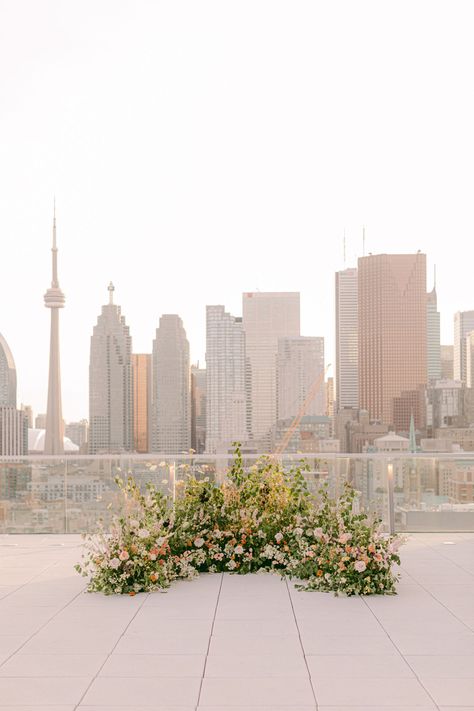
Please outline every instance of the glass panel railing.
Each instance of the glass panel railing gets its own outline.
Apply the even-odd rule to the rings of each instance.
[[[118,510],[120,498],[115,479],[132,475],[142,488],[150,481],[171,500],[177,495],[187,477],[206,478],[221,483],[225,480],[233,459],[232,455],[149,455],[54,457],[26,457],[15,460],[0,458],[0,533],[78,533],[95,531],[100,520],[107,527],[114,512]],[[326,484],[331,495],[338,496],[348,481],[358,493],[356,506],[362,511],[367,511],[381,519],[387,531],[474,531],[474,454],[438,455],[388,453],[384,454],[331,454],[275,455],[275,459],[288,470],[302,462],[306,463],[305,477],[311,492],[316,492],[322,484]],[[243,464],[246,469],[254,466],[258,457],[244,454]]]

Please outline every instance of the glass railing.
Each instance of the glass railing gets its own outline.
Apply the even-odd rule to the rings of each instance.
[[[150,481],[172,499],[187,476],[207,477],[218,482],[225,480],[233,456],[191,455],[171,456],[157,455],[89,456],[0,458],[0,533],[80,533],[96,531],[99,519],[106,526],[119,505],[119,492],[114,478],[125,478],[130,474],[143,486]],[[305,475],[310,489],[315,492],[323,482],[327,484],[332,495],[338,495],[343,489],[345,482],[350,482],[358,492],[357,506],[380,517],[387,531],[474,531],[474,453],[424,455],[391,454],[325,454],[287,455],[276,457],[288,470],[303,460],[307,468]],[[244,467],[254,466],[258,456],[244,456]]]

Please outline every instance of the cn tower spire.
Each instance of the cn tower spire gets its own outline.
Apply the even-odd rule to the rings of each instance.
[[[57,258],[58,253],[56,237],[56,223],[55,200],[54,202],[52,259],[52,277],[51,286],[44,295],[45,306],[51,310],[50,350],[49,367],[48,396],[44,455],[64,454],[60,367],[59,330],[59,309],[65,306],[65,297],[59,286]]]

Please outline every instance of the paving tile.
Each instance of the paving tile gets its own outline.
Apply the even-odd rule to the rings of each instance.
[[[196,706],[156,705],[156,702],[151,702],[153,705],[122,705],[118,706],[117,704],[111,705],[84,705],[82,704],[77,707],[77,711],[113,711],[111,710],[118,707],[121,711],[195,711]],[[15,711],[22,711],[20,708]],[[42,709],[37,711],[44,711]]]
[[[314,704],[314,697],[309,679],[291,678],[280,679],[274,678],[248,678],[243,679],[235,678],[209,678],[205,677],[203,681],[200,700],[201,707],[230,708],[237,706],[262,705],[270,708],[283,706],[310,705]]]
[[[179,632],[169,631],[164,633],[158,629],[154,632],[149,631],[146,633],[129,633],[120,639],[114,651],[119,654],[206,654],[209,643],[209,632],[202,632],[194,634],[184,631]]]
[[[216,614],[216,620],[237,620],[280,619],[284,617],[291,619],[293,618],[293,611],[288,597],[280,599],[266,599],[265,596],[258,598],[247,596],[231,597],[220,598]]]
[[[364,636],[321,634],[312,634],[306,633],[305,628],[300,627],[302,644],[306,655],[352,655],[368,655],[393,654],[397,651],[388,636],[377,635],[369,636]]]
[[[113,677],[201,677],[204,669],[205,655],[174,654],[170,655],[144,654],[112,654],[107,660],[100,672],[99,676]]]
[[[382,654],[380,655],[327,655],[307,656],[306,658],[311,676],[314,680],[329,678],[341,678],[345,679],[358,678],[394,678],[398,679],[413,678],[414,674],[408,665],[399,654]]]
[[[206,678],[229,678],[233,677],[246,678],[263,678],[267,677],[288,678],[308,678],[308,672],[303,654],[250,654],[246,653],[238,654],[211,654],[207,657],[206,666]]]
[[[374,705],[366,706],[326,706],[322,706],[318,705],[318,711],[375,711],[376,707]],[[386,708],[392,711],[437,711],[437,707],[433,704],[427,706],[423,705],[423,706],[418,705],[414,706],[410,705],[409,706],[405,705],[401,706],[399,705],[393,705]],[[452,711],[451,707],[448,711]],[[466,711],[466,709],[462,710]]]
[[[22,648],[22,652],[26,654],[77,654],[100,653],[110,653],[116,644],[120,636],[119,633],[107,634],[100,632],[83,636],[59,637],[57,634],[51,635],[46,628],[30,639]]]
[[[106,654],[35,654],[37,655],[17,653],[6,662],[0,669],[0,677],[94,677],[106,659]]]
[[[406,657],[406,661],[412,668],[417,676],[421,679],[435,678],[436,679],[446,678],[454,679],[469,678],[474,679],[474,655],[415,655]]]
[[[1,677],[0,682],[0,702],[2,706],[9,705],[35,705],[39,706],[77,704],[80,700],[91,680],[90,678],[56,678],[50,677],[22,678],[21,683],[17,677]]]
[[[360,636],[365,637],[380,636],[385,637],[387,633],[384,628],[372,614],[369,618],[359,618],[356,613],[354,616],[348,617],[344,615],[338,619],[336,615],[332,615],[322,618],[316,620],[307,618],[300,623],[299,618],[297,618],[301,633],[305,638],[309,636],[315,637],[320,635],[345,636]]]
[[[298,629],[295,620],[289,617],[285,617],[281,619],[237,620],[216,620],[213,627],[213,634],[217,636],[243,637],[258,636],[269,637],[267,636],[298,635]]]
[[[439,679],[426,678],[422,681],[425,687],[439,706],[446,706],[457,705],[461,706],[468,705],[472,705],[474,698],[474,679],[459,678],[449,679],[445,678]]]
[[[277,654],[288,654],[301,655],[302,651],[300,641],[298,635],[282,635],[249,637],[225,635],[213,635],[210,642],[209,653],[215,655],[247,654],[251,655],[260,654],[266,655]]]
[[[403,633],[395,633],[391,635],[391,639],[398,649],[403,655],[474,655],[474,633],[450,636],[440,636],[435,633],[429,633],[425,629],[425,633],[416,635]]]
[[[0,655],[4,657],[8,657],[21,647],[29,637],[26,635],[4,635],[0,634]]]
[[[77,705],[39,705],[38,702],[33,705],[0,705],[1,711],[75,711]]]
[[[146,705],[148,704],[165,706],[170,705],[192,706],[197,703],[200,685],[200,679],[188,678],[185,683],[180,678],[125,678],[97,677],[83,699],[83,705],[99,705],[113,707]]]
[[[223,707],[229,709],[229,711],[318,711],[318,707],[315,705],[300,705],[296,706],[292,705],[277,705],[279,706],[274,705],[260,705],[256,706],[252,705]],[[215,711],[216,707],[217,706],[199,705],[196,711]]]
[[[318,706],[332,705],[351,706],[369,706],[376,707],[412,705],[427,706],[433,705],[429,696],[421,684],[415,679],[410,679],[372,678],[357,678],[345,679],[341,676],[337,680],[333,678],[313,680]]]

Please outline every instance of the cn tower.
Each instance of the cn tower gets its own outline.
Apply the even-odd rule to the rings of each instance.
[[[48,393],[44,455],[59,455],[64,454],[62,409],[61,395],[60,361],[59,338],[59,309],[65,306],[65,297],[59,286],[57,265],[56,222],[55,208],[54,206],[53,227],[52,268],[52,279],[51,286],[44,295],[45,307],[51,309],[50,351]]]

